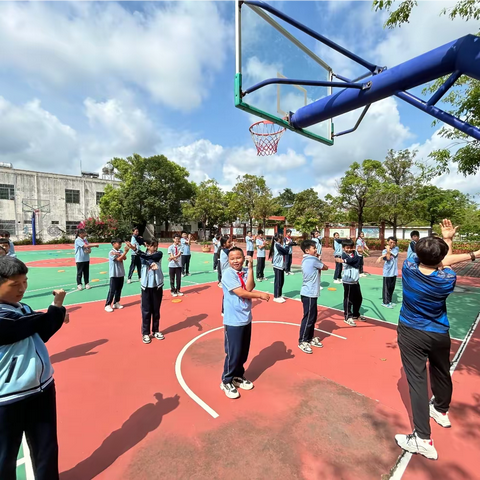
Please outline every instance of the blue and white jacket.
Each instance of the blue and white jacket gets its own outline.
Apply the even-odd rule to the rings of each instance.
[[[282,247],[279,242],[275,242],[273,251],[272,266],[277,269],[284,270],[286,266],[286,255],[290,254],[289,253],[289,249],[287,245],[287,247]]]
[[[53,370],[45,343],[62,327],[66,312],[65,307],[50,306],[47,312],[35,312],[27,305],[20,303],[15,305],[0,303],[0,406],[21,400],[46,388],[53,380]]]

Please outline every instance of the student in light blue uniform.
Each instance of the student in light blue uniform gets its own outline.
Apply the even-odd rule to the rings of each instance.
[[[333,245],[334,249],[334,258],[336,259],[342,257],[342,253],[343,247],[342,241],[338,232],[335,232],[334,235]],[[341,279],[342,275],[343,263],[339,262],[336,262],[335,265],[334,279],[334,283],[342,283]]]
[[[396,280],[398,275],[398,259],[399,249],[397,246],[397,239],[392,236],[387,239],[387,247],[383,250],[381,259],[384,261],[383,270],[383,301],[382,306],[386,308],[393,308],[392,299],[396,284]]]
[[[282,295],[282,291],[284,283],[285,271],[288,253],[290,248],[282,246],[283,242],[283,235],[276,233],[273,237],[269,255],[269,259],[271,259],[274,272],[274,297],[273,301],[277,303],[283,303],[286,301]]]
[[[127,283],[131,283],[131,279],[136,268],[137,271],[139,281],[141,278],[141,263],[139,258],[136,253],[142,251],[138,248],[144,244],[144,240],[139,234],[139,230],[136,226],[132,230],[132,236],[130,242],[131,245],[135,247],[131,254],[131,262],[128,275]]]
[[[318,337],[314,337],[315,324],[317,317],[317,303],[320,292],[321,271],[329,268],[320,261],[317,251],[316,243],[313,239],[302,241],[301,248],[304,253],[302,261],[302,267],[303,281],[300,294],[303,307],[303,316],[300,328],[299,344],[298,345],[301,350],[306,353],[311,354],[312,350],[311,346],[318,347],[323,346]]]
[[[10,232],[6,230],[6,231],[3,232],[3,237],[8,240],[9,245],[9,249],[7,255],[15,258],[16,256],[15,251],[14,244],[10,239]]]
[[[111,243],[112,245],[112,249],[109,253],[109,266],[110,286],[105,305],[105,311],[110,313],[114,311],[114,309],[121,309],[124,307],[119,303],[124,282],[125,273],[124,264],[129,247],[127,245],[124,252],[121,251],[122,241],[120,238],[114,238]]]
[[[257,250],[257,260],[256,275],[257,281],[261,281],[265,280],[264,274],[266,255],[265,251],[265,247],[264,232],[261,230],[259,230],[255,241]]]
[[[322,251],[322,244],[321,242],[322,240],[320,236],[320,232],[318,230],[314,230],[316,231],[311,232],[311,240],[315,242],[317,250],[317,254],[321,257]]]
[[[0,237],[0,257],[7,256],[8,256],[10,246],[8,241],[6,238]]]
[[[283,239],[283,247],[289,252],[285,256],[285,264],[284,268],[285,272],[285,275],[295,275],[291,270],[292,261],[293,257],[293,248],[296,244],[291,237],[292,230],[287,228],[285,237]]]
[[[246,256],[253,258],[254,254],[254,245],[255,237],[253,236],[251,231],[247,231],[246,238],[245,236],[246,246]],[[248,260],[246,265],[247,267],[248,265]]]
[[[218,275],[218,280],[220,288],[224,269],[225,270],[231,267],[228,260],[228,253],[233,244],[229,236],[226,235],[220,238],[219,252]]]
[[[190,276],[190,270],[191,252],[190,248],[192,240],[191,235],[184,231],[182,234],[181,242],[182,248],[182,276]]]
[[[369,250],[366,243],[365,238],[364,232],[363,231],[359,233],[359,234],[356,241],[356,251],[360,259],[359,273],[361,277],[365,277],[366,275],[364,272],[364,255],[367,256],[368,250]]]
[[[181,238],[179,234],[174,234],[173,244],[168,247],[169,261],[169,273],[171,289],[171,294],[173,297],[180,296],[185,295],[180,291],[181,287],[181,283],[182,267],[181,259],[183,248],[180,242],[180,238]]]
[[[408,248],[407,254],[407,258],[409,258],[415,255],[415,247],[420,237],[419,231],[413,230],[410,235],[411,237],[411,241]]]
[[[142,339],[143,343],[147,344],[151,343],[151,337],[160,340],[165,338],[159,329],[160,323],[160,309],[163,297],[164,276],[161,267],[161,261],[164,253],[158,250],[158,240],[154,238],[145,241],[146,248],[147,252],[142,252],[137,249],[137,253],[141,262],[141,302],[142,324]],[[127,243],[128,246],[132,245]]]
[[[220,241],[221,235],[217,234],[212,240],[214,252],[213,255],[213,272],[217,271],[218,266],[219,256]]]
[[[245,259],[242,249],[233,246],[228,253],[229,267],[223,271],[222,281],[224,297],[225,313],[223,318],[225,342],[225,351],[226,355],[222,380],[220,387],[228,398],[236,399],[240,396],[237,389],[250,390],[254,387],[253,383],[244,377],[245,370],[244,365],[248,358],[251,338],[252,306],[252,299],[257,298],[268,301],[270,297],[267,293],[253,291],[255,286],[253,268],[253,261],[250,257],[248,269],[242,269]]]
[[[91,248],[98,247],[100,246],[97,244],[89,244],[86,238],[87,235],[85,229],[78,229],[74,245],[75,253],[75,258],[77,269],[77,289],[82,291],[82,275],[83,277],[86,289],[90,289],[89,280],[89,269]]]
[[[53,370],[47,348],[45,344],[69,319],[63,304],[66,294],[64,290],[53,290],[53,304],[49,306],[46,312],[35,312],[27,305],[21,302],[26,290],[28,269],[24,263],[15,258],[5,256],[0,259],[0,480],[16,479],[17,458],[24,434],[28,443],[33,461],[33,475],[36,479],[51,480],[59,480],[56,398]]]

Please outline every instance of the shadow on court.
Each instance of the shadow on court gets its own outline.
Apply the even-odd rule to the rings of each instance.
[[[258,355],[253,358],[248,367],[245,373],[245,377],[254,382],[268,369],[275,365],[278,361],[292,359],[296,356],[292,355],[292,350],[287,348],[284,342],[277,341],[260,351]]]
[[[60,480],[91,480],[111,466],[118,458],[140,442],[151,432],[157,429],[160,425],[164,416],[176,409],[179,405],[179,401],[180,397],[177,395],[164,399],[162,393],[155,393],[156,402],[147,404],[143,406],[133,413],[127,421],[117,430],[111,433],[95,451],[87,458],[68,471],[63,472],[60,476]]]
[[[324,339],[329,337],[328,333],[323,333],[326,332],[332,333],[336,330],[340,330],[343,329],[339,327],[336,322],[335,322],[331,320],[323,320],[318,323],[315,328],[319,329],[324,331],[325,332],[321,332],[315,331],[315,336],[319,338],[322,342]]]
[[[62,352],[55,354],[51,355],[50,359],[52,364],[58,363],[74,358],[96,355],[99,352],[92,352],[91,350],[99,346],[108,342],[106,338],[93,341],[71,347]]]
[[[188,317],[183,321],[178,323],[170,326],[163,330],[162,331],[163,334],[168,334],[182,330],[193,326],[197,327],[197,331],[202,331],[203,327],[200,322],[207,318],[208,314],[201,314],[193,316]]]
[[[189,289],[185,291],[186,294],[199,293],[205,290],[207,290],[211,288],[211,285],[204,285],[198,286],[191,288],[187,286],[189,285],[184,285],[183,288],[187,288]]]

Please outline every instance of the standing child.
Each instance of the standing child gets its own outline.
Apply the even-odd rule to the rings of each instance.
[[[14,480],[16,476],[17,457],[22,440],[22,435],[25,434],[32,459],[34,477],[38,480],[59,480],[56,398],[53,370],[45,343],[60,329],[63,323],[68,323],[68,315],[63,305],[66,293],[64,290],[53,290],[53,303],[46,312],[34,312],[28,305],[20,303],[27,288],[27,277],[28,269],[24,263],[15,258],[7,256],[0,259],[0,459],[0,479],[5,480]]]
[[[383,301],[382,306],[386,308],[393,308],[392,299],[396,284],[396,280],[398,275],[398,259],[399,249],[397,246],[397,239],[392,236],[387,239],[386,249],[385,247],[380,258],[384,262],[383,269],[383,293],[382,291]]]
[[[6,256],[8,255],[10,246],[9,243],[6,238],[0,238],[0,257]]]
[[[311,239],[316,245],[317,250],[317,254],[321,259],[322,249],[322,245],[321,240],[320,233],[318,230],[314,230],[316,231],[311,232]]]
[[[187,232],[183,231],[181,240],[182,252],[181,261],[182,259],[182,275],[183,277],[191,275],[189,270],[190,268],[191,254],[190,247],[192,240],[191,234],[187,234]]]
[[[253,383],[244,377],[245,370],[244,365],[247,360],[250,346],[251,336],[252,308],[252,299],[257,298],[268,301],[270,297],[267,293],[253,291],[255,286],[253,268],[253,258],[246,258],[249,262],[247,271],[242,270],[245,259],[242,249],[235,247],[229,251],[228,258],[230,268],[224,270],[222,281],[224,295],[225,311],[223,322],[225,341],[224,340],[226,358],[220,387],[228,398],[236,399],[240,396],[237,389],[250,390],[254,387]]]
[[[263,231],[259,229],[256,239],[257,256],[257,260],[256,275],[257,281],[261,281],[265,280],[264,274],[265,264],[265,244]]]
[[[304,253],[302,261],[302,266],[303,282],[300,294],[303,307],[303,316],[300,328],[299,344],[298,345],[301,350],[306,353],[311,354],[312,352],[311,346],[318,347],[324,347],[318,337],[314,337],[315,324],[317,317],[317,303],[320,292],[320,288],[321,270],[326,270],[329,268],[321,262],[317,250],[316,242],[312,240],[306,240],[301,243],[301,248]]]
[[[430,416],[443,428],[451,427],[448,412],[452,396],[452,383],[450,371],[450,357],[451,343],[447,313],[446,300],[454,290],[456,282],[456,273],[449,266],[459,262],[472,261],[480,257],[480,250],[471,253],[452,255],[452,243],[458,227],[454,228],[450,220],[444,219],[441,225],[443,239],[436,237],[426,237],[419,240],[415,247],[416,256],[406,259],[402,268],[403,301],[397,330],[399,347],[402,363],[408,383],[413,416],[414,432],[408,435],[400,434],[394,437],[400,447],[411,453],[420,454],[430,459],[437,460],[438,454],[431,438]],[[430,384],[434,399],[430,403],[427,369],[427,359],[429,364]]]
[[[286,234],[283,240],[283,245],[285,249],[289,252],[285,255],[285,274],[288,275],[294,275],[294,274],[291,270],[292,261],[293,255],[293,246],[296,245],[291,236],[292,231],[290,229],[286,229]]]
[[[143,238],[139,236],[139,231],[137,227],[132,228],[132,236],[130,242],[131,245],[135,247],[135,249],[130,249],[132,250],[131,257],[131,263],[129,269],[128,277],[127,282],[129,284],[131,283],[131,279],[136,268],[137,270],[138,278],[140,282],[141,276],[141,263],[136,253],[140,251],[138,247],[145,244]]]
[[[410,235],[411,237],[411,241],[408,248],[407,254],[407,258],[409,258],[415,255],[415,247],[417,242],[419,241],[420,235],[418,231],[414,230],[415,231],[412,231]]]
[[[253,258],[254,254],[254,243],[255,237],[252,236],[252,232],[248,230],[246,237],[245,236],[246,244],[246,256],[249,257]],[[248,266],[248,262],[247,260],[246,266]]]
[[[112,249],[109,254],[109,266],[110,286],[105,305],[105,311],[110,313],[114,311],[114,309],[121,309],[124,307],[119,303],[124,282],[125,273],[124,264],[129,247],[127,245],[123,253],[121,249],[122,241],[119,237],[112,240]]]
[[[334,259],[338,263],[343,263],[343,276],[342,281],[344,289],[344,322],[351,326],[356,326],[355,320],[360,320],[364,321],[366,319],[360,314],[360,310],[363,299],[359,282],[359,268],[361,260],[355,249],[355,245],[352,239],[347,239],[343,241],[343,250],[342,257]]]
[[[146,248],[146,252],[141,252],[137,247],[127,243],[130,248],[137,248],[137,254],[141,262],[141,301],[142,323],[142,339],[143,343],[147,344],[151,343],[151,335],[158,340],[162,340],[166,337],[159,331],[160,319],[160,309],[163,297],[164,276],[161,267],[161,260],[164,252],[158,251],[158,240],[154,238],[145,241]]]
[[[10,232],[6,230],[5,231],[0,233],[0,237],[4,238],[8,241],[9,247],[7,254],[12,257],[16,257],[15,251],[14,244],[10,239]]]
[[[180,243],[180,238],[181,238],[179,234],[174,234],[173,244],[169,246],[168,250],[169,258],[169,273],[171,289],[171,294],[173,297],[180,296],[185,295],[180,291],[181,287],[182,265],[181,259],[182,253],[182,247]]]
[[[334,254],[335,262],[334,283],[341,284],[342,280],[341,281],[342,275],[343,263],[335,261],[337,258],[342,259],[342,250],[343,246],[342,241],[338,232],[334,232]]]
[[[74,245],[75,253],[75,258],[77,269],[77,289],[82,291],[82,275],[83,277],[86,289],[90,289],[89,280],[89,269],[91,248],[98,248],[99,244],[89,244],[87,240],[87,235],[85,229],[78,229]]]
[[[365,232],[360,232],[359,236],[357,238],[356,245],[356,249],[357,253],[360,258],[360,262],[359,271],[360,277],[365,277],[366,275],[364,272],[364,256],[367,256],[368,250],[369,250],[366,244],[364,233]]]
[[[219,252],[218,275],[218,287],[222,287],[221,283],[224,269],[225,271],[230,267],[228,259],[228,252],[232,246],[232,242],[229,236],[225,235],[226,236],[221,237],[219,247]]]
[[[274,272],[274,297],[273,301],[277,303],[285,303],[285,299],[282,295],[282,291],[284,283],[286,260],[289,250],[282,246],[283,240],[283,236],[277,232],[273,237],[269,255],[269,259],[272,259],[272,264]]]
[[[216,234],[212,241],[214,250],[213,257],[213,271],[216,272],[218,267],[219,255],[220,242],[221,234]]]

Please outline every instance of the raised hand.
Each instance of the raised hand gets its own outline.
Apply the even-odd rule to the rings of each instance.
[[[451,240],[456,234],[459,227],[460,226],[453,227],[452,221],[448,219],[444,219],[440,224],[440,226],[442,234],[443,239],[446,239]]]
[[[66,291],[62,289],[58,289],[60,290],[55,290],[52,292],[54,296],[54,299],[53,304],[58,307],[62,307],[63,306],[63,302],[65,298],[66,294]]]

